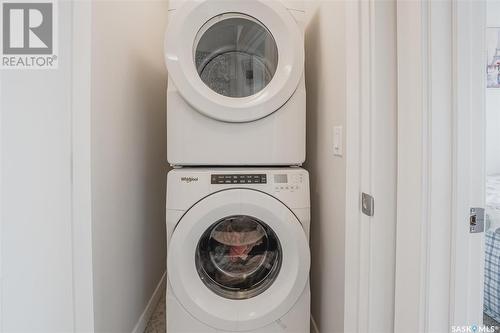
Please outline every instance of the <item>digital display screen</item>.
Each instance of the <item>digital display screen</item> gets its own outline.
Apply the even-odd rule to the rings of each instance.
[[[274,182],[277,183],[286,183],[288,182],[287,175],[288,174],[275,174],[274,177]]]

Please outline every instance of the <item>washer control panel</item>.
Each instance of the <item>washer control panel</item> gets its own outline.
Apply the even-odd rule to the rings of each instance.
[[[211,184],[267,184],[267,178],[266,174],[211,174]]]
[[[292,192],[300,189],[300,185],[303,181],[302,175],[298,174],[274,174],[273,178],[274,182],[274,188],[276,192],[286,191],[290,191]]]

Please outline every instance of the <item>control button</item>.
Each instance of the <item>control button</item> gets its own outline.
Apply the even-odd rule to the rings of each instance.
[[[211,177],[211,183],[214,184],[267,184],[267,174],[212,174]]]

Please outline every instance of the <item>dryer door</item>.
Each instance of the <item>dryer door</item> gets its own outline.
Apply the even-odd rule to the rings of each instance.
[[[310,256],[307,239],[300,223],[292,212],[280,201],[262,192],[248,189],[231,189],[215,193],[198,202],[183,216],[173,233],[168,251],[168,278],[175,296],[188,312],[195,318],[214,328],[229,331],[244,331],[256,329],[267,325],[283,317],[296,302],[304,290],[308,279],[310,264]]]
[[[235,1],[211,1],[204,0],[187,2],[177,10],[168,27],[165,45],[165,56],[169,74],[183,97],[193,108],[214,119],[229,122],[248,122],[262,118],[279,109],[292,95],[296,89],[303,74],[304,64],[304,47],[303,34],[291,15],[283,5],[275,0]]]

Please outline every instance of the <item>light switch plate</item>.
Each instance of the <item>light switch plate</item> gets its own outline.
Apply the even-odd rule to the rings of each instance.
[[[333,142],[333,146],[334,156],[337,156],[342,157],[343,155],[343,130],[342,126],[335,126],[333,130],[334,136]]]

